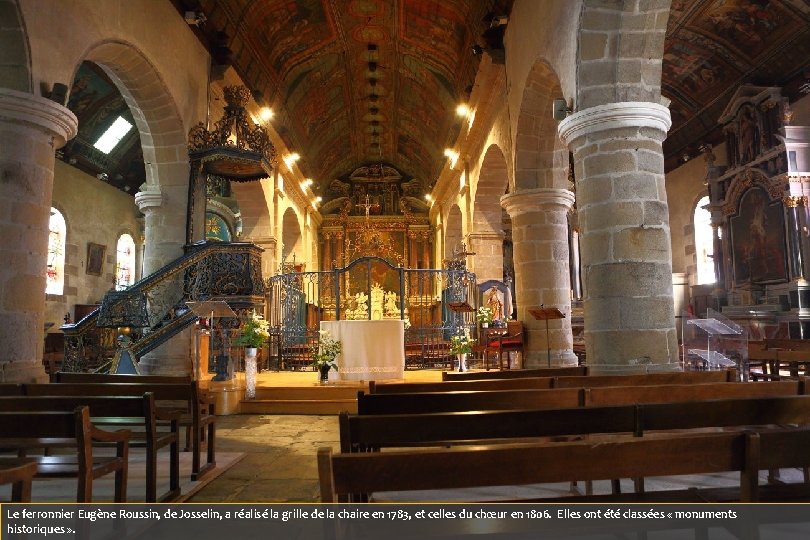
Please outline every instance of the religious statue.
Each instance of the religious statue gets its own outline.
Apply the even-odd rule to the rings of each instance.
[[[385,316],[392,316],[399,313],[399,307],[397,304],[397,295],[393,291],[389,291],[385,293]]]
[[[500,298],[500,294],[497,288],[493,285],[486,294],[487,296],[486,304],[489,308],[491,312],[493,321],[499,321],[504,319],[503,310],[503,304]]]
[[[355,311],[355,315],[357,319],[364,319],[368,318],[368,295],[363,292],[358,292],[355,296],[356,304],[357,306]]]

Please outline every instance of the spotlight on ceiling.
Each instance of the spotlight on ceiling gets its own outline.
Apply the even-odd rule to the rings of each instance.
[[[463,117],[468,117],[470,116],[472,111],[468,105],[464,103],[462,103],[457,106],[456,110],[456,114]]]
[[[265,121],[268,121],[273,118],[274,114],[273,110],[271,108],[267,107],[262,107],[260,111],[260,118]]]
[[[444,155],[450,160],[451,168],[454,168],[458,160],[459,156],[458,152],[456,152],[453,150],[449,148],[448,148],[444,150]]]
[[[314,182],[311,178],[306,178],[301,184],[302,189],[306,189],[308,187],[312,186]]]
[[[300,159],[300,155],[297,153],[293,153],[284,157],[283,160],[285,164],[290,171],[292,171],[292,165],[297,161]]]

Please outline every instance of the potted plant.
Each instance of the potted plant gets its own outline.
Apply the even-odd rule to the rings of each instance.
[[[269,322],[254,310],[250,316],[243,324],[240,330],[240,333],[234,341],[235,345],[245,347],[245,370],[246,388],[245,397],[248,399],[255,397],[255,386],[257,369],[256,360],[258,350],[269,338]]]
[[[477,309],[476,315],[476,320],[480,323],[482,328],[487,328],[493,321],[493,317],[492,310],[486,306],[482,306]]]
[[[450,352],[458,357],[459,363],[459,371],[466,371],[466,358],[467,354],[472,352],[472,347],[476,340],[470,338],[469,334],[466,331],[465,333],[452,336],[450,342]]]
[[[312,365],[319,373],[319,379],[322,385],[328,381],[328,374],[331,369],[338,370],[337,357],[342,351],[342,343],[338,340],[334,339],[328,331],[322,330],[319,333],[319,340],[318,344],[314,345],[311,351],[313,360]]]

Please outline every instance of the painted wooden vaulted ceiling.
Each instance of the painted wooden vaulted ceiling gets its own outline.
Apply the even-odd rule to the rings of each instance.
[[[205,14],[207,33],[214,29],[231,62],[258,99],[278,112],[272,123],[289,148],[301,154],[300,170],[323,185],[345,176],[359,166],[382,162],[393,165],[407,176],[422,179],[427,187],[433,184],[445,161],[444,148],[452,146],[461,124],[454,111],[459,102],[466,100],[481,58],[472,54],[473,44],[483,44],[481,36],[490,26],[492,13],[507,14],[512,0],[199,0],[196,7]],[[217,62],[216,44],[211,52]]]
[[[215,64],[234,66],[260,102],[278,111],[272,123],[290,149],[301,153],[300,169],[324,186],[362,165],[384,162],[431,187],[445,162],[443,150],[454,143],[461,125],[454,107],[467,98],[481,57],[472,55],[473,44],[487,45],[482,35],[489,28],[492,15],[508,14],[513,0],[171,0],[181,14],[188,10],[204,13],[208,20],[195,31],[211,53]],[[721,142],[717,119],[739,85],[780,86],[792,102],[810,92],[810,0],[672,0],[662,66],[662,93],[671,100],[673,126],[664,145],[667,171],[698,155],[701,144]],[[118,114],[128,115],[121,95],[99,67],[86,63],[72,82],[69,105],[80,118],[80,135],[60,152],[61,158],[133,195],[145,177],[139,139],[134,131],[106,157],[87,150]]]

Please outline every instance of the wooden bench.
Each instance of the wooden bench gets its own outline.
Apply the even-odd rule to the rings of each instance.
[[[4,485],[11,484],[12,489],[10,502],[15,502],[26,503],[31,501],[31,491],[33,479],[37,472],[37,464],[33,461],[29,461],[18,465],[4,465],[0,464],[0,485]]]
[[[512,444],[399,451],[334,454],[331,448],[321,448],[318,452],[319,479],[322,503],[356,499],[358,494],[523,485],[632,477],[708,474],[735,471],[741,472],[737,499],[748,502],[763,499],[758,480],[758,471],[770,468],[810,466],[810,453],[805,451],[810,443],[810,430],[775,430],[762,432],[671,435],[653,438],[631,438],[593,443],[586,441],[551,443]],[[644,500],[694,501],[697,494],[693,489],[637,494],[620,494],[621,500]],[[805,484],[800,484],[797,497],[806,498],[808,493]],[[577,498],[571,497],[564,500],[576,502]]]
[[[189,426],[194,435],[206,429],[207,448],[206,463],[202,464],[201,437],[191,436],[192,466],[191,479],[196,481],[215,468],[215,424],[214,405],[201,398],[196,381],[179,384],[149,383],[106,383],[36,384],[28,384],[24,386],[26,395],[33,396],[141,396],[148,392],[153,394],[159,411],[180,410],[183,414],[180,419],[179,425]]]
[[[76,453],[69,455],[18,457],[0,457],[0,465],[15,466],[34,461],[38,469],[35,478],[78,478],[76,502],[83,503],[92,502],[93,480],[111,473],[115,475],[114,502],[126,502],[129,440],[130,433],[127,429],[111,432],[98,429],[91,423],[89,409],[81,406],[73,412],[0,412],[0,448],[23,449],[42,446],[43,442],[54,439],[73,439]],[[93,452],[93,442],[115,444],[116,456],[96,456]]]
[[[368,394],[362,391],[358,392],[358,414],[397,414],[453,412],[480,410],[555,409],[602,405],[613,405],[645,403],[697,401],[720,399],[807,395],[809,382],[805,378],[798,381],[778,381],[751,383],[721,383],[583,388],[570,388],[507,390],[462,391],[389,394]]]
[[[24,391],[22,384],[10,383],[0,383],[0,396],[6,396],[23,395]]]
[[[134,396],[54,396],[34,397],[28,396],[0,397],[0,412],[20,412],[73,411],[79,406],[88,406],[93,425],[109,427],[126,427],[133,430],[130,439],[130,447],[139,446],[145,448],[146,489],[145,494],[145,502],[169,502],[175,500],[180,496],[179,468],[179,444],[178,421],[181,413],[174,411],[158,411],[155,405],[154,395],[149,392],[140,397]],[[157,475],[158,451],[162,448],[169,448],[169,490],[158,499],[157,494]],[[42,441],[42,448],[55,448],[71,446],[72,441],[51,440]],[[158,431],[158,421],[168,422],[168,431]],[[137,427],[140,431],[133,431]]]
[[[583,366],[572,366],[572,367],[521,369],[504,371],[450,372],[442,372],[442,381],[452,381],[482,379],[500,379],[509,378],[532,377],[570,376],[581,375],[588,375],[587,367]]]
[[[74,384],[89,383],[118,383],[173,384],[188,384],[192,381],[191,377],[184,375],[177,376],[165,375],[106,374],[101,373],[58,372],[53,375],[53,382]],[[191,451],[192,447],[191,439],[192,435],[190,417],[181,418],[181,425],[186,428],[186,442],[184,451]],[[202,403],[202,414],[206,414],[205,410],[209,404],[213,403],[213,398],[200,388],[199,393]],[[198,435],[205,441],[205,429]]]
[[[587,387],[652,385],[671,384],[691,384],[721,382],[738,382],[736,369],[713,371],[696,371],[624,375],[604,375],[592,376],[588,375],[541,377],[526,377],[497,379],[449,380],[437,382],[369,382],[369,394],[388,393],[437,392],[460,390],[489,390],[534,389]]]
[[[385,394],[419,392],[437,392],[465,390],[497,390],[520,389],[548,389],[553,387],[554,377],[523,377],[515,378],[451,381],[419,382],[385,382],[369,381],[369,394]]]
[[[640,437],[649,431],[681,430],[764,425],[810,424],[810,396],[797,396],[762,398],[712,400],[680,403],[663,403],[540,410],[481,411],[446,413],[374,415],[341,413],[339,417],[341,452],[353,452],[392,447],[440,445],[490,441],[494,439],[553,437],[602,433],[629,433]]]

